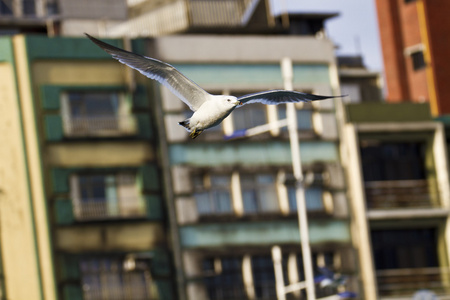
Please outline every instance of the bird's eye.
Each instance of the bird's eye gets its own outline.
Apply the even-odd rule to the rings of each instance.
[[[232,100],[228,99],[226,100],[229,102]]]

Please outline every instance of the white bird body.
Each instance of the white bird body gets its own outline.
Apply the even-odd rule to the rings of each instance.
[[[275,90],[261,92],[242,96],[238,98],[233,96],[225,95],[211,95],[185,76],[172,66],[166,63],[156,59],[136,54],[113,46],[96,39],[86,34],[93,42],[120,62],[138,71],[149,78],[157,81],[168,88],[182,101],[187,104],[194,113],[192,117],[178,123],[185,127],[190,133],[191,138],[195,138],[204,130],[219,124],[238,106],[253,103],[260,103],[274,105],[293,102],[306,102],[343,96],[325,96],[309,94],[295,91]]]
[[[191,118],[179,123],[181,125],[185,127],[189,131],[198,135],[204,130],[215,126],[221,123],[240,103],[235,96],[217,95],[209,95],[209,99],[204,102],[194,113]]]

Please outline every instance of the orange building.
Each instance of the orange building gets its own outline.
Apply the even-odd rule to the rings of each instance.
[[[388,102],[430,102],[432,113],[436,116],[450,113],[450,102],[446,101],[450,94],[450,87],[446,82],[446,76],[450,71],[450,63],[447,58],[450,48],[450,43],[447,38],[450,33],[450,22],[446,14],[450,9],[450,2],[446,0],[376,0],[380,33],[383,52]]]

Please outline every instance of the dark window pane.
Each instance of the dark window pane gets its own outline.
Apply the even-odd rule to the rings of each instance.
[[[412,53],[411,56],[412,61],[414,70],[419,70],[425,68],[426,65],[423,52],[422,51],[419,51]]]
[[[12,2],[7,0],[0,0],[0,15],[13,15],[12,8]]]
[[[106,174],[78,175],[71,179],[71,192],[74,214],[77,220],[88,220],[125,217],[142,217],[146,212],[146,206],[144,200],[138,193],[136,182],[136,175],[132,173]]]
[[[79,177],[80,187],[81,199],[82,201],[101,200],[105,200],[106,196],[106,183],[105,181],[106,177],[101,175],[88,175]]]
[[[104,116],[111,115],[115,116],[118,112],[119,106],[119,99],[118,94],[114,93],[94,92],[72,92],[68,94],[69,100],[70,112],[73,117],[80,116]]]
[[[426,179],[425,162],[425,143],[417,142],[363,142],[361,144],[361,156],[364,178],[365,181],[402,180]]]
[[[324,208],[322,198],[322,189],[318,187],[310,187],[305,189],[305,195],[306,207],[308,211],[322,211]],[[288,190],[288,198],[290,211],[297,211],[296,190],[294,187],[288,187],[287,192]]]
[[[217,214],[228,214],[232,213],[231,192],[230,180],[231,179],[230,175],[211,175],[206,177],[202,175],[193,177],[194,191],[194,196],[196,200],[198,212],[202,215]]]
[[[49,16],[56,15],[58,12],[58,5],[56,1],[54,2],[47,2],[46,6],[47,8],[47,13]]]
[[[223,257],[221,258],[207,258],[203,260],[202,265],[205,276],[204,281],[210,300],[242,300],[247,299],[245,291],[242,270],[242,257]]]
[[[136,122],[130,113],[130,108],[117,92],[103,91],[72,91],[67,93],[67,97],[62,97],[62,114],[64,122],[64,132],[70,136],[112,136],[136,133]]]
[[[254,256],[251,258],[252,270],[256,299],[276,299],[275,278],[273,263],[271,256],[267,255],[268,256]]]
[[[244,208],[245,213],[271,212],[275,212],[279,210],[278,199],[276,191],[275,182],[275,177],[270,174],[262,174],[258,175],[254,174],[242,174],[240,177],[241,183],[242,197]]]
[[[405,229],[383,230],[372,230],[371,234],[372,240],[372,245],[375,264],[377,270],[390,269],[415,268],[438,267],[437,252],[437,233],[435,228],[424,228],[422,229]]]
[[[35,5],[36,5],[35,0],[23,0],[23,4],[22,2],[23,8],[22,6],[24,15],[32,16],[36,14],[36,10]]]

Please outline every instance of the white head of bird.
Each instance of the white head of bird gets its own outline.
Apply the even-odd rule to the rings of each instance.
[[[217,99],[222,103],[222,107],[225,108],[232,109],[242,103],[241,102],[237,100],[237,97],[229,95],[216,95]]]

